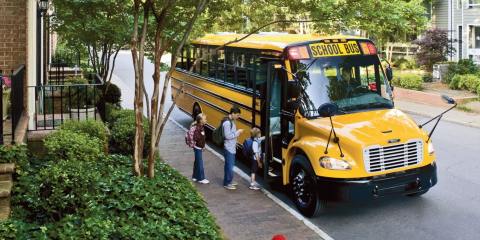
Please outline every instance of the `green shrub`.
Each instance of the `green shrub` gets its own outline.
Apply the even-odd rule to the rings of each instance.
[[[468,59],[463,59],[459,61],[457,62],[459,63],[453,62],[449,64],[447,73],[446,78],[446,83],[450,83],[453,79],[455,75],[475,74],[480,72],[480,69],[472,60]]]
[[[104,149],[108,150],[109,134],[108,129],[104,123],[103,122],[90,119],[91,120],[75,121],[68,121],[64,123],[61,127],[61,129],[77,133],[83,133],[88,135],[88,136],[96,138],[100,140],[104,145]]]
[[[480,85],[478,86],[477,87],[476,92],[480,99]]]
[[[25,170],[29,168],[29,163],[27,149],[26,145],[22,144],[23,145],[12,145],[8,146],[4,145],[0,145],[0,163],[13,163],[17,166],[16,167],[15,169],[17,174],[22,174]]]
[[[52,133],[45,138],[44,143],[49,159],[55,161],[68,160],[91,161],[95,161],[103,157],[104,150],[103,146],[104,146],[100,139],[90,137],[89,135],[82,133],[78,133],[62,129]]]
[[[398,86],[404,88],[417,90],[421,90],[423,81],[422,77],[420,74],[412,73],[398,73],[396,74],[395,74],[393,79],[392,82],[395,86]]]
[[[133,154],[134,147],[135,131],[135,112],[130,110],[121,110],[119,114],[114,117],[113,123],[111,126],[111,137],[110,150],[115,153],[119,153],[129,155]],[[144,117],[143,122],[144,134],[145,132],[144,153],[147,150],[150,143],[149,124],[148,119]]]
[[[395,60],[393,64],[395,67],[401,70],[414,69],[418,68],[414,59],[398,58],[400,59]]]
[[[16,205],[12,219],[0,225],[0,239],[57,239],[222,239],[219,229],[201,197],[189,181],[163,162],[157,160],[155,178],[151,179],[134,177],[131,170],[131,158],[119,155],[111,155],[100,161],[95,162],[73,161],[51,162],[39,171],[32,172],[33,175],[22,177],[23,182],[29,182],[31,186],[15,184],[14,188],[28,188],[28,193],[19,195],[15,194],[13,198]],[[29,214],[16,214],[20,208]]]
[[[126,117],[133,115],[133,116],[135,115],[135,111],[134,110],[126,109],[112,109],[112,110],[109,117],[107,115],[108,122],[110,125],[111,128],[113,125],[118,119]]]
[[[454,76],[449,84],[449,87],[453,89],[461,89],[468,90],[472,92],[476,92],[477,88],[480,84],[480,77],[476,75],[472,74],[466,74],[460,75],[462,74],[458,74]]]
[[[104,93],[104,99],[106,103],[109,103],[118,106],[120,106],[121,100],[121,92],[120,88],[116,85],[112,83],[111,83],[108,85],[107,92]],[[106,86],[102,87],[105,88]]]
[[[94,203],[98,191],[97,184],[101,176],[96,163],[92,163],[83,161],[71,160],[65,161],[53,162],[39,172],[37,179],[39,184],[37,193],[32,191],[33,194],[37,195],[39,200],[34,206],[37,212],[46,215],[47,219],[59,220],[68,214],[83,213],[89,205]]]
[[[121,107],[118,106],[110,103],[105,103],[105,117],[106,117],[105,121],[106,121],[108,125],[108,123],[112,123],[113,117],[112,115],[121,110]]]
[[[100,98],[101,91],[94,85],[86,85],[90,83],[87,79],[80,77],[75,77],[67,80],[69,83],[77,86],[71,86],[68,95],[70,99],[70,108],[73,109],[89,107],[94,107]]]

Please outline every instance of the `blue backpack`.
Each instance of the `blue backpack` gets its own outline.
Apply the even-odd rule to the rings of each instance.
[[[253,142],[254,142],[253,138],[247,138],[243,143],[243,150],[242,148],[243,155],[247,158],[249,158],[253,157],[254,154],[253,149]]]

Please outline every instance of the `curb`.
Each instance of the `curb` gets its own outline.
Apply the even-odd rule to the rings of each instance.
[[[326,240],[332,240],[334,239],[325,232],[319,228],[313,223],[308,219],[303,216],[294,209],[289,206],[266,189],[261,188],[262,193],[272,200],[277,204],[288,212],[300,221],[307,227],[313,231],[323,239]],[[242,178],[248,182],[250,179],[250,177],[240,169],[235,166],[233,171]],[[222,155],[218,153],[206,144],[206,149],[216,156],[221,160],[224,161],[224,159]],[[179,123],[172,119],[167,119],[180,128],[184,131],[189,131]]]
[[[440,122],[445,121],[451,123],[462,125],[475,128],[480,128],[480,125],[472,123],[461,121],[443,117],[442,118]],[[398,108],[396,109],[400,110],[405,113],[410,114],[416,115],[429,118],[433,118],[434,117],[438,115],[430,115],[423,112],[417,112],[409,110]],[[437,113],[440,114],[441,112]]]

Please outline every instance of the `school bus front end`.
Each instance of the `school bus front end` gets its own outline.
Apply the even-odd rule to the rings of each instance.
[[[294,202],[303,214],[309,216],[318,215],[327,201],[355,201],[368,200],[393,195],[417,196],[426,192],[437,183],[435,156],[433,145],[426,132],[420,128],[412,119],[401,111],[394,108],[393,93],[376,52],[375,46],[369,40],[347,40],[325,41],[295,46],[286,49],[286,55],[301,89],[298,99],[298,108],[293,121],[295,132],[284,151],[283,182],[291,187]],[[335,108],[333,115],[325,115],[325,108]]]

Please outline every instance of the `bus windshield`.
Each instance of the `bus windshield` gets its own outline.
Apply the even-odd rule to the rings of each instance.
[[[387,80],[382,70],[379,59],[376,55],[342,56],[327,57],[303,60],[293,62],[293,69],[297,71],[297,76],[302,88],[300,111],[307,117],[318,117],[318,109],[322,104],[330,102],[336,104],[339,108],[340,113],[365,111],[382,108],[393,108],[392,93]]]

